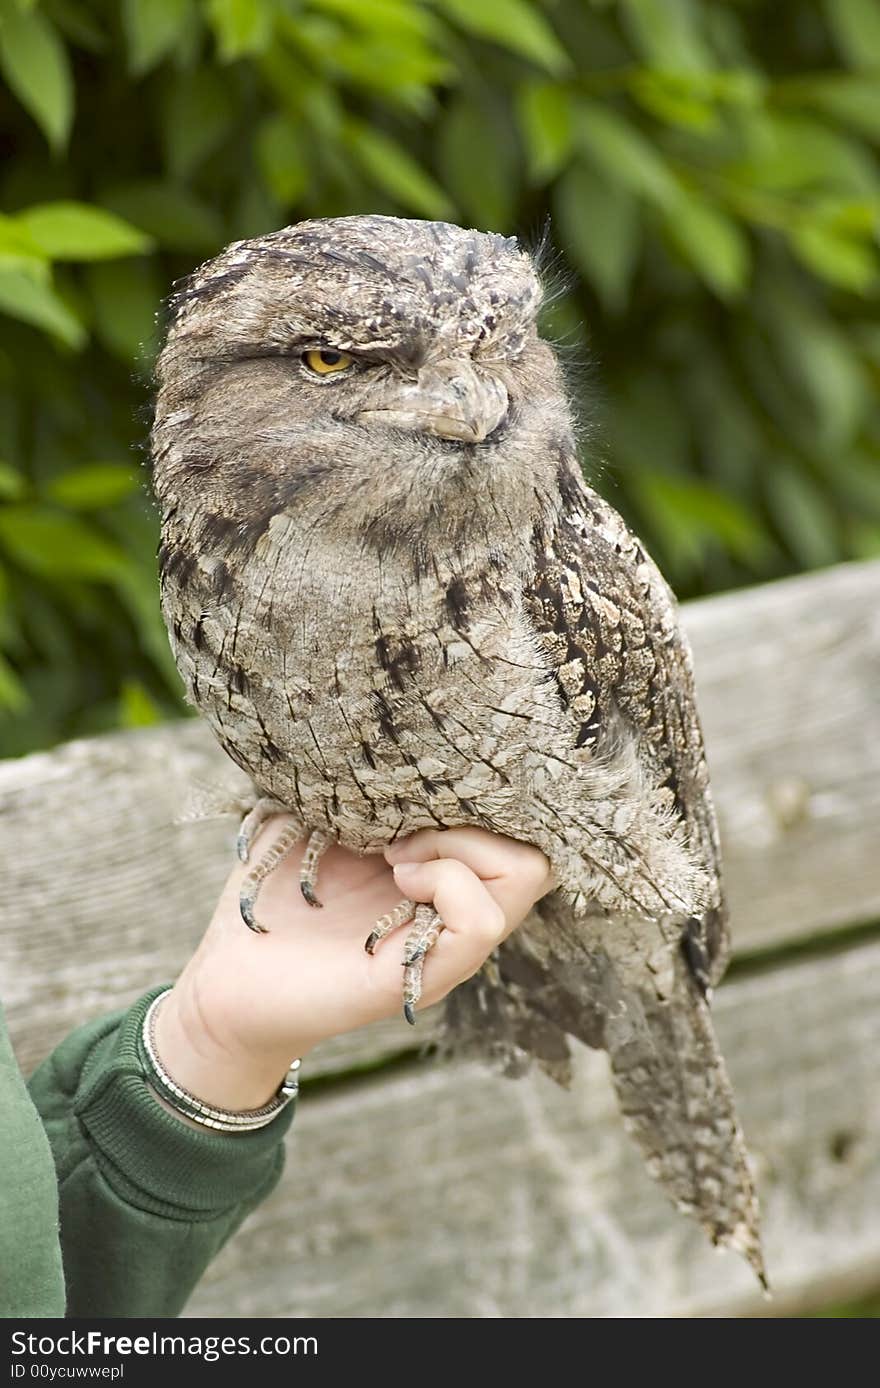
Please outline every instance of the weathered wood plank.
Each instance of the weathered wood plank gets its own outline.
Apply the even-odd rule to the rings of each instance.
[[[880,825],[880,563],[850,565],[686,606],[682,613],[694,648],[699,699],[722,832],[736,949],[742,953],[805,937],[816,932],[880,918],[880,863],[877,848]]]
[[[691,605],[683,613],[695,650],[701,704],[723,834],[737,948],[746,951],[880,916],[880,855],[876,850],[880,808],[880,563],[847,566]],[[145,987],[175,974],[203,928],[232,858],[233,825],[229,820],[174,826],[191,781],[216,782],[231,767],[201,723],[188,722],[75,743],[0,766],[0,859],[3,863],[5,926],[0,942],[0,989],[23,1066],[28,1069],[82,1018],[124,1004]],[[315,1067],[343,1068],[359,1057],[413,1043],[403,1023],[391,1025],[339,1042],[314,1059]]]
[[[366,1317],[637,1317],[785,1313],[841,1284],[861,1291],[880,1275],[880,1095],[876,1069],[880,1043],[880,940],[870,944],[737,980],[719,991],[715,1013],[758,1173],[774,1305],[763,1304],[748,1270],[732,1253],[714,1253],[696,1228],[670,1208],[648,1178],[621,1128],[601,1056],[583,1052],[573,1093],[565,1094],[540,1076],[514,1082],[488,1076],[477,1067],[423,1065],[406,1074],[302,1098],[289,1143],[288,1167],[279,1190],[250,1219],[209,1271],[188,1308],[191,1315]]]

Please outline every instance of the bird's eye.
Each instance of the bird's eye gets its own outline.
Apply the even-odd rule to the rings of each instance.
[[[319,375],[327,375],[341,372],[347,369],[352,363],[354,359],[352,355],[348,353],[327,348],[309,350],[303,354],[302,360],[309,370]]]

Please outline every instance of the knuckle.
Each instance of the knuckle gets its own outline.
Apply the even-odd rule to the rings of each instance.
[[[438,872],[442,873],[449,885],[461,888],[472,885],[475,876],[471,869],[458,859],[444,858],[438,861]]]

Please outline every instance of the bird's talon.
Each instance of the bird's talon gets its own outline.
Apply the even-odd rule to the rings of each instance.
[[[315,829],[309,835],[300,868],[300,890],[305,901],[312,907],[321,908],[323,904],[317,897],[314,890],[317,879],[319,860],[331,842],[331,837],[326,831]]]
[[[322,908],[323,904],[316,896],[310,883],[306,881],[300,881],[300,887],[302,895],[306,901],[311,907]]]
[[[365,951],[372,956],[379,938],[376,932],[374,930],[367,938],[364,945]]]
[[[240,912],[242,919],[249,929],[256,933],[269,933],[266,927],[262,926],[256,919],[254,913],[254,902],[247,898],[241,898],[239,904]]]
[[[413,1007],[408,1003],[404,1003],[404,1015],[407,1022],[412,1026],[416,1025]]]

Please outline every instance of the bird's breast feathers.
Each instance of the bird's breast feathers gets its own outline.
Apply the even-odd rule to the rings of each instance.
[[[176,656],[192,700],[208,720],[225,750],[265,792],[290,805],[310,827],[327,827],[348,847],[371,850],[422,827],[474,824],[539,844],[573,901],[656,914],[694,910],[707,889],[683,833],[639,757],[637,742],[621,725],[603,740],[582,738],[587,684],[566,696],[565,682],[577,679],[572,660],[554,663],[553,636],[536,626],[534,600],[496,571],[442,573],[439,584],[409,586],[405,598],[311,573],[297,584],[269,582],[265,572],[244,569],[222,603],[210,602],[212,560],[201,557],[204,584],[190,574],[185,589],[166,593]]]

